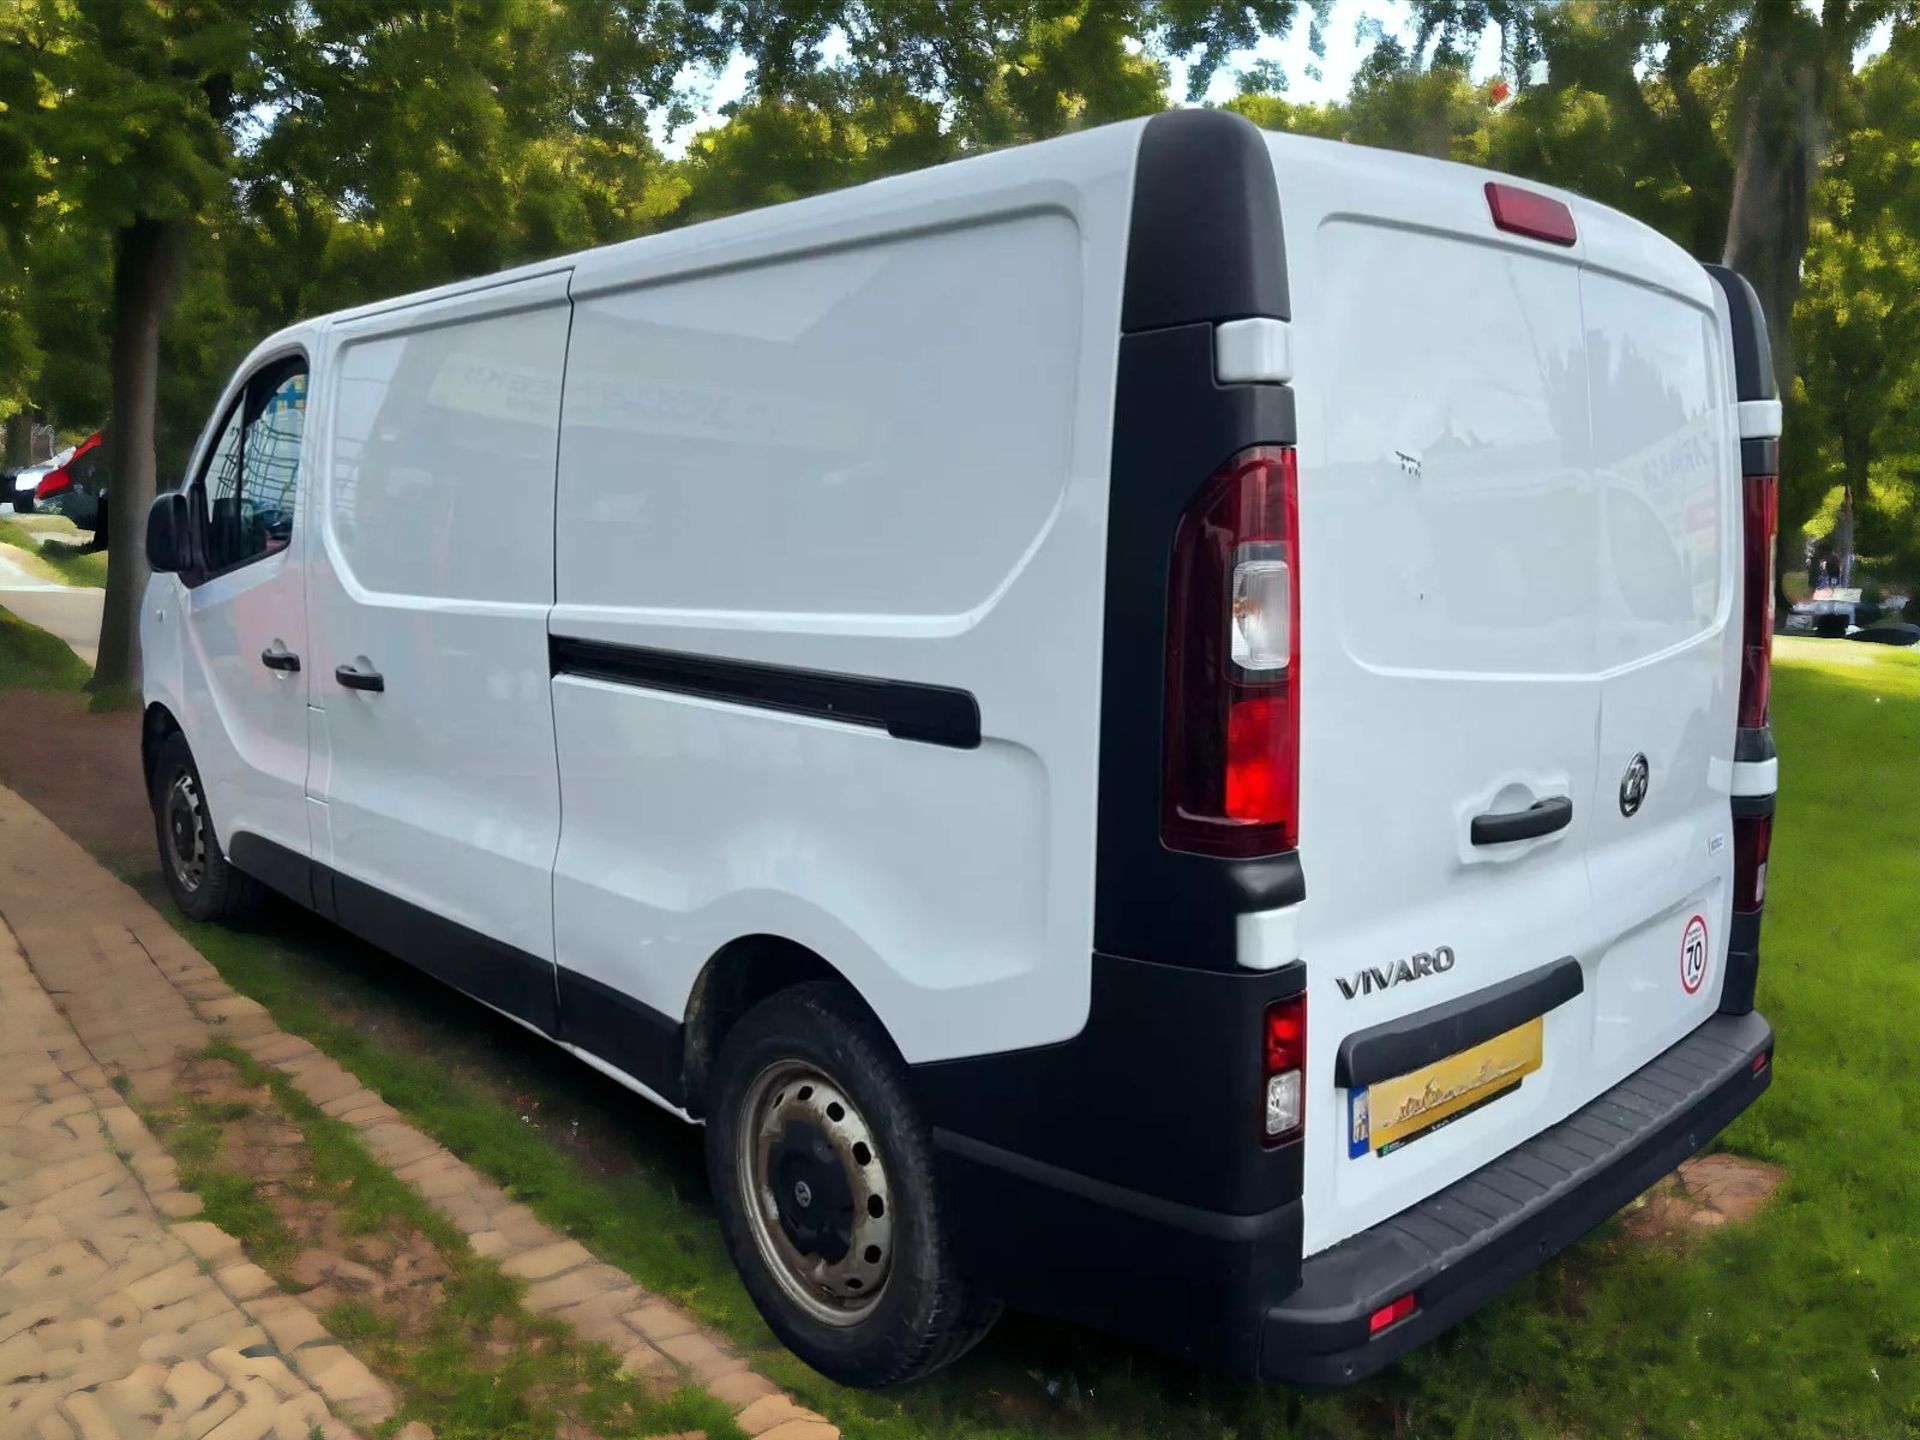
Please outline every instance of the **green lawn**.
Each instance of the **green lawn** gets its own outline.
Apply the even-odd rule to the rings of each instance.
[[[43,539],[48,535],[78,536],[76,528],[62,517],[48,515],[0,520],[0,542],[25,551],[27,567],[44,578],[72,586],[102,588],[106,585],[108,561],[105,551],[85,551],[76,545]]]
[[[692,1136],[565,1060],[322,924],[286,911],[251,933],[182,926],[236,988],[266,1003],[282,1025],[311,1039],[472,1163],[646,1285],[681,1300],[755,1350],[767,1371],[859,1437],[1144,1436],[1205,1440],[1301,1436],[1884,1436],[1920,1434],[1920,1158],[1915,1026],[1920,1001],[1920,654],[1844,642],[1781,639],[1774,722],[1784,760],[1759,996],[1779,1035],[1774,1088],[1724,1136],[1725,1147],[1784,1165],[1787,1183],[1757,1222],[1704,1234],[1678,1251],[1631,1240],[1611,1223],[1449,1334],[1364,1387],[1323,1396],[1225,1381],[1077,1330],[1016,1318],[953,1370],[909,1390],[874,1396],[837,1389],[776,1350],[732,1276],[713,1225]],[[568,1141],[565,1119],[597,1107],[616,1118],[627,1153],[618,1167],[594,1162]]]

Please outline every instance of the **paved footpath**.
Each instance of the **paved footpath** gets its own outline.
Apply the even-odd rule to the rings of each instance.
[[[157,911],[18,795],[0,786],[0,1267],[0,1329],[0,1440],[128,1440],[145,1436],[219,1440],[308,1440],[313,1425],[329,1440],[353,1434],[326,1411],[368,1432],[399,1408],[389,1388],[331,1336],[297,1295],[282,1294],[225,1233],[192,1217],[200,1203],[179,1188],[172,1161],[121,1099],[116,1082],[149,1108],[172,1102],[180,1059],[223,1037],[285,1074],[322,1110],[353,1126],[375,1156],[455,1221],[477,1251],[528,1282],[527,1309],[567,1321],[584,1338],[610,1345],[628,1370],[663,1391],[694,1383],[729,1405],[741,1430],[762,1440],[839,1440],[838,1428],[795,1404],[719,1337],[560,1234],[428,1136],[306,1040],[280,1031],[260,1004],[239,995]]]
[[[168,1225],[166,1216],[198,1210],[198,1202],[180,1192],[170,1160],[40,988],[12,937],[0,932],[0,1435],[10,1440],[120,1440],[141,1437],[302,1440],[350,1435],[311,1386],[287,1367],[239,1300],[273,1288],[265,1274],[241,1258],[235,1241],[201,1221]]]
[[[14,547],[0,544],[0,604],[23,620],[59,637],[89,666],[95,664],[105,592],[101,588],[65,585],[41,579],[18,564],[19,553]]]

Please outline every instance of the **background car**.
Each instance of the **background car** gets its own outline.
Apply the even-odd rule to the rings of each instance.
[[[75,448],[67,462],[44,474],[35,487],[34,505],[63,515],[81,529],[93,532],[95,537],[89,548],[101,548],[106,542],[108,480],[101,433],[97,432]]]

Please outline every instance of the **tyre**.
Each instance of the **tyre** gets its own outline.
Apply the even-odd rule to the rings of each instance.
[[[749,1011],[726,1036],[713,1070],[706,1138],[707,1164],[726,1242],[747,1289],[769,1326],[792,1351],[824,1375],[848,1385],[879,1388],[923,1376],[960,1356],[990,1328],[999,1306],[970,1294],[960,1275],[939,1207],[930,1134],[908,1094],[903,1066],[887,1037],[842,984],[812,981],[778,993]]]
[[[13,501],[14,513],[18,515],[25,515],[34,513],[36,504],[33,491],[14,491]]]
[[[155,765],[151,798],[162,873],[169,892],[180,910],[194,921],[226,921],[240,918],[256,909],[263,894],[257,882],[233,868],[219,848],[206,806],[204,786],[184,736],[175,730],[162,742]]]

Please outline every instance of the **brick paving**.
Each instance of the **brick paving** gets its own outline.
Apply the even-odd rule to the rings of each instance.
[[[168,1224],[167,1215],[195,1212],[199,1202],[179,1190],[173,1164],[43,992],[12,937],[0,931],[0,1435],[10,1440],[253,1440],[351,1436],[312,1384],[293,1369],[246,1307],[274,1287],[231,1237],[203,1222]]]
[[[527,1308],[568,1321],[582,1338],[609,1344],[632,1373],[664,1392],[690,1382],[707,1390],[734,1411],[743,1431],[766,1440],[839,1440],[836,1427],[794,1403],[716,1334],[565,1237],[410,1123],[350,1073],[303,1039],[278,1030],[262,1006],[231,991],[214,968],[133,890],[114,878],[29,803],[0,786],[0,909],[31,971],[62,1011],[72,1026],[65,1043],[88,1057],[84,1067],[106,1087],[108,1075],[120,1076],[149,1107],[169,1102],[178,1058],[224,1036],[288,1077],[324,1111],[354,1126],[374,1155],[454,1221],[477,1250],[529,1282]],[[361,1425],[378,1424],[397,1408],[382,1382],[332,1340],[296,1296],[279,1295],[269,1285],[244,1300],[233,1290],[222,1290],[263,1333],[245,1348],[277,1350],[279,1367]],[[198,1209],[198,1202],[178,1190],[171,1162],[109,1087],[105,1093],[145,1143],[145,1165],[166,1185],[153,1199],[158,1214],[177,1219]],[[18,1369],[9,1360],[11,1322],[0,1318],[0,1390]],[[251,1440],[274,1431],[221,1431],[215,1440]],[[12,995],[0,970],[0,1001],[10,1012]],[[0,1437],[36,1436],[0,1423]],[[4,1244],[10,1211],[0,1211],[0,1244]],[[67,1431],[53,1429],[48,1440],[67,1440]],[[101,1436],[147,1433],[108,1429]],[[0,1287],[0,1317],[9,1313]]]

